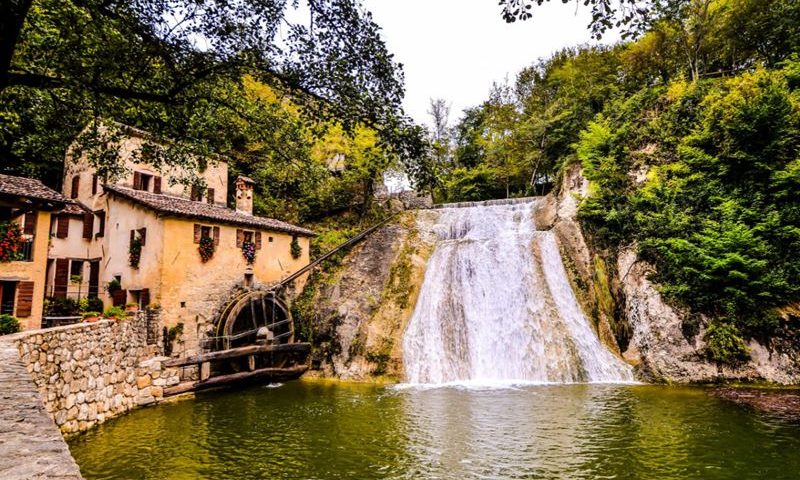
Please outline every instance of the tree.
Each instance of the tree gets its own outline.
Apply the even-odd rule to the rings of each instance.
[[[446,169],[450,167],[451,153],[451,130],[449,125],[450,105],[443,99],[430,99],[430,107],[427,113],[430,117],[432,122],[431,140],[433,153],[436,164],[439,169]]]
[[[0,151],[13,164],[23,164],[23,155],[34,149],[39,155],[52,155],[36,145],[57,144],[65,150],[64,138],[47,137],[47,131],[68,132],[71,137],[90,119],[102,117],[125,121],[166,137],[180,138],[195,145],[200,152],[216,150],[220,145],[214,138],[219,132],[204,131],[203,126],[226,127],[195,112],[199,105],[203,113],[246,118],[250,112],[240,110],[246,75],[291,97],[304,111],[304,119],[336,119],[349,130],[361,122],[379,130],[383,144],[396,147],[397,154],[408,159],[420,149],[421,141],[399,107],[403,96],[403,73],[385,47],[376,25],[357,0],[307,0],[300,5],[282,0],[257,0],[246,2],[215,0],[209,2],[141,0],[21,0],[4,2],[0,23],[0,98],[4,107],[3,144]],[[32,108],[41,118],[27,120]],[[261,128],[273,128],[268,120]]]

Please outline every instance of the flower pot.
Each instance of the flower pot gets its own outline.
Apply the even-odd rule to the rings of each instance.
[[[91,316],[83,318],[83,321],[89,323],[97,322],[98,321],[100,317],[96,316]]]

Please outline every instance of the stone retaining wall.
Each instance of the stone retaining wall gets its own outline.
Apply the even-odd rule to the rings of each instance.
[[[122,321],[105,320],[94,323],[85,323],[17,334],[10,339],[16,342],[20,357],[38,388],[47,411],[64,434],[71,434],[83,431],[134,408],[154,403],[162,399],[164,387],[180,383],[177,369],[162,370],[159,344],[148,344],[148,318],[141,312]]]

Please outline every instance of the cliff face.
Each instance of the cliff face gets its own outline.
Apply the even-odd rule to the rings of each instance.
[[[373,234],[347,254],[338,270],[315,280],[310,304],[315,315],[308,326],[312,331],[311,336],[317,346],[314,356],[315,367],[321,375],[354,380],[363,380],[383,376],[393,379],[402,379],[402,333],[415,305],[431,244],[417,226],[432,212],[405,212],[398,222],[386,226]]]
[[[588,193],[588,183],[581,174],[579,166],[572,166],[565,175],[559,195],[549,195],[539,216],[542,225],[552,227],[557,234],[575,288],[586,312],[594,319],[601,339],[636,368],[639,380],[684,383],[703,383],[725,381],[763,381],[784,384],[800,384],[800,344],[796,336],[787,332],[764,343],[751,338],[748,342],[751,360],[736,367],[718,365],[706,359],[704,335],[708,319],[671,305],[662,297],[657,286],[648,279],[654,268],[637,258],[635,244],[614,252],[598,252],[589,247],[576,219],[577,210],[581,200]]]

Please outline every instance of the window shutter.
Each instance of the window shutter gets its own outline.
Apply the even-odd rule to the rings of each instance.
[[[62,298],[66,297],[68,282],[69,269],[70,263],[69,259],[59,258],[55,262],[55,270],[54,283],[53,296]]]
[[[199,187],[195,185],[192,185],[191,190],[191,198],[189,198],[193,201],[197,201],[200,200],[200,196],[201,196]]]
[[[92,181],[92,195],[94,195],[97,193],[98,187],[98,176],[97,174],[93,174]]]
[[[262,236],[261,232],[255,232],[255,246],[256,250],[258,250],[262,248]]]
[[[28,281],[22,281],[18,283],[17,303],[16,312],[16,317],[29,317],[32,311],[32,307],[34,290],[34,282]]]
[[[141,178],[141,174],[138,172],[134,172],[133,184],[133,188],[136,190],[141,190],[142,185]]]
[[[241,229],[237,229],[236,234],[236,244],[237,248],[242,248],[244,241],[244,231]]]
[[[147,230],[146,228],[142,228],[138,230],[140,238],[141,244],[143,246],[147,245],[146,244],[146,236]]]
[[[214,225],[213,230],[213,237],[214,245],[217,246],[219,245],[220,237],[220,227]]]
[[[200,243],[201,235],[201,225],[199,224],[194,224],[194,241],[195,245]]]
[[[97,215],[99,219],[99,226],[97,234],[97,237],[104,237],[105,226],[106,220],[106,216],[105,211],[98,211]]]
[[[38,212],[34,211],[33,212],[29,212],[25,214],[24,219],[24,228],[23,233],[29,235],[35,235],[36,231],[37,222],[38,216]]]
[[[56,235],[57,238],[67,238],[69,230],[69,217],[65,215],[58,215],[56,218],[57,222]]]
[[[135,238],[135,230],[130,230],[130,243],[134,243],[133,242]]]
[[[92,238],[94,223],[94,214],[88,212],[84,214],[83,221],[83,239],[90,239]]]
[[[153,182],[153,193],[157,194],[161,194],[162,192],[162,177],[160,176],[155,176]]]
[[[215,189],[211,188],[207,188],[207,203],[212,204],[216,203],[215,202]]]
[[[72,178],[71,191],[70,198],[74,199],[78,197],[80,176],[76,175]]]
[[[140,291],[140,297],[141,307],[145,308],[151,303],[150,300],[150,294],[149,289],[145,288]]]

